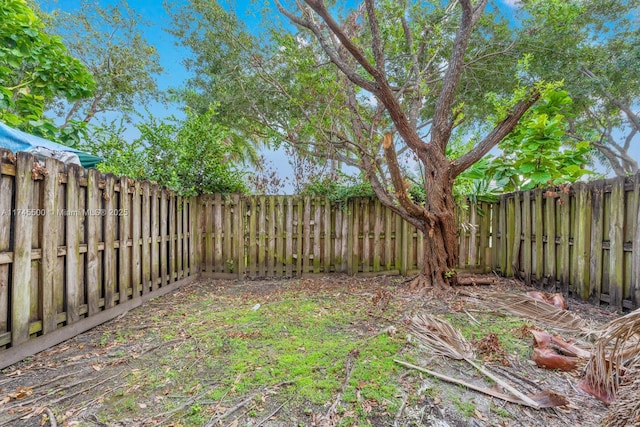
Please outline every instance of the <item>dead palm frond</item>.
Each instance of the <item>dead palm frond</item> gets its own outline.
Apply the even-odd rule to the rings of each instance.
[[[458,360],[471,359],[475,357],[473,350],[473,346],[463,337],[461,333],[448,322],[425,313],[417,314],[410,318],[410,323],[409,328],[417,339],[435,355],[442,356]]]
[[[612,402],[615,398],[622,378],[628,369],[640,367],[640,308],[628,314],[614,320],[603,327],[600,332],[600,337],[595,343],[592,350],[592,355],[587,365],[584,377],[580,383],[582,389],[606,402]]]
[[[631,369],[624,375],[628,378],[620,385],[617,398],[610,406],[607,414],[602,421],[602,425],[609,427],[625,427],[631,425],[640,425],[640,399],[637,398],[640,394],[640,368],[635,369]]]
[[[488,295],[489,300],[493,308],[499,308],[517,316],[533,320],[551,328],[562,331],[575,332],[583,333],[588,332],[588,328],[584,321],[566,310],[561,309],[544,301],[539,300],[525,294],[521,294],[493,293]]]
[[[423,345],[435,354],[451,358],[457,360],[464,360],[483,374],[501,386],[506,390],[519,399],[520,403],[538,409],[542,406],[538,403],[492,373],[473,361],[474,354],[472,345],[464,338],[460,332],[445,320],[437,318],[425,313],[415,315],[409,319],[409,328],[422,345]]]

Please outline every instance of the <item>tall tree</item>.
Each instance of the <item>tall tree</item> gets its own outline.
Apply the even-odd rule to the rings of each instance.
[[[202,91],[200,99],[216,98],[217,93],[206,88],[221,79],[220,68],[228,70],[227,89],[229,112],[242,112],[250,125],[243,129],[292,145],[307,155],[341,162],[362,169],[379,200],[425,233],[423,272],[416,284],[441,286],[454,281],[457,252],[457,234],[452,186],[457,176],[481,158],[511,131],[518,121],[545,89],[541,86],[520,86],[516,78],[517,59],[508,56],[514,45],[508,25],[495,14],[485,14],[486,2],[457,1],[433,4],[366,0],[353,9],[341,12],[318,0],[290,3],[275,2],[278,8],[296,27],[291,32],[273,27],[268,43],[261,44],[253,38],[246,38],[241,26],[234,24],[224,32],[209,13],[208,2],[195,0],[196,14],[188,21],[183,19],[180,29],[190,22],[198,22],[199,28],[188,32],[187,43],[196,53],[192,66],[201,71],[191,87]],[[447,146],[461,123],[481,115],[487,91],[496,91],[492,104],[500,104],[494,123],[467,152],[454,159],[447,157]],[[425,203],[414,202],[409,191],[407,168],[416,162],[421,164],[426,197]],[[202,55],[197,48],[214,50],[216,55]],[[227,13],[218,7],[216,15]],[[228,63],[217,59],[232,59]]]
[[[521,11],[527,30],[521,32],[521,48],[533,55],[530,71],[535,77],[564,81],[566,89],[574,101],[574,116],[570,117],[571,127],[569,134],[576,141],[587,140],[597,149],[601,157],[617,176],[623,176],[638,172],[638,163],[632,152],[635,144],[637,150],[640,143],[640,116],[636,108],[640,102],[640,71],[637,65],[640,61],[640,2],[635,0],[528,0],[521,3]]]
[[[464,0],[425,10],[405,2],[376,2],[367,0],[346,20],[339,23],[322,0],[305,0],[305,4],[287,5],[275,0],[279,10],[298,26],[311,32],[327,58],[337,69],[341,84],[350,87],[350,96],[343,101],[351,110],[353,132],[366,131],[358,112],[369,93],[381,120],[386,120],[385,126],[371,129],[365,138],[346,138],[342,143],[349,146],[382,203],[395,211],[425,234],[423,268],[418,284],[439,286],[455,280],[455,268],[457,261],[457,231],[454,213],[453,183],[457,176],[483,157],[507,135],[540,96],[540,89],[532,87],[519,90],[516,99],[504,110],[494,127],[467,152],[455,159],[447,158],[447,147],[456,128],[464,117],[464,107],[460,102],[466,90],[464,74],[468,66],[493,53],[470,49],[470,42],[487,4],[486,0],[475,2]],[[398,159],[399,151],[408,149],[423,168],[426,199],[422,206],[411,199],[406,175]],[[428,137],[421,136],[419,127],[423,126],[428,113]]]
[[[94,79],[83,64],[68,52],[60,37],[54,36],[47,32],[44,25],[25,0],[0,0],[0,41],[0,119],[5,123],[42,136],[57,139],[58,131],[53,121],[45,116],[47,104],[57,101],[75,102],[91,96],[95,85]]]
[[[65,128],[74,122],[90,123],[97,115],[108,112],[116,112],[128,116],[132,115],[140,105],[145,105],[152,101],[163,100],[163,95],[157,85],[156,78],[163,70],[157,50],[144,36],[143,29],[150,24],[144,21],[140,15],[130,8],[126,0],[103,6],[85,0],[80,3],[80,8],[72,13],[55,10],[55,4],[49,5],[45,0],[39,3],[52,11],[48,14],[40,10],[50,30],[62,36],[69,51],[84,64],[94,77],[96,86],[92,97],[76,100],[70,103],[58,103],[55,107],[56,114],[62,119],[61,127]]]

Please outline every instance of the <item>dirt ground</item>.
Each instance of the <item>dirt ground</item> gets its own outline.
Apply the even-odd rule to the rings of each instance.
[[[515,280],[501,279],[497,285],[455,288],[445,295],[416,295],[401,277],[362,278],[331,276],[307,279],[246,281],[200,280],[8,368],[0,372],[0,426],[179,426],[204,425],[251,426],[324,426],[335,425],[408,426],[597,426],[608,408],[576,387],[581,372],[558,372],[537,368],[526,352],[532,337],[515,338],[515,330],[504,330],[505,338],[513,338],[518,351],[505,351],[499,359],[484,358],[484,365],[527,394],[549,389],[565,396],[571,404],[559,408],[537,410],[502,401],[394,364],[393,359],[408,360],[423,367],[487,387],[493,386],[465,363],[427,354],[412,338],[405,323],[408,315],[423,311],[442,316],[457,312],[458,325],[472,324],[490,309],[475,306],[467,295],[490,292],[523,293],[529,289]],[[272,321],[296,323],[306,307],[314,311],[311,324],[328,318],[328,330],[356,344],[340,353],[341,360],[310,362],[310,371],[296,373],[295,366],[287,366],[282,376],[275,371],[283,363],[270,347],[279,341],[266,341],[269,318],[256,317],[292,299],[300,302],[276,314]],[[619,316],[604,309],[569,300],[569,310],[596,326]],[[233,357],[240,348],[254,355],[250,366],[236,366]],[[312,389],[325,379],[331,380],[320,392],[315,402]],[[298,353],[308,355],[314,350],[298,344]],[[226,334],[226,339],[213,346],[214,335]],[[208,321],[207,312],[225,313]],[[233,310],[247,313],[233,321]],[[297,339],[285,332],[277,340]],[[378,369],[383,378],[375,378],[371,369]],[[268,369],[272,376],[265,379],[260,375]],[[365,393],[367,384],[373,385],[369,396]],[[339,319],[343,317],[349,319],[343,326]]]

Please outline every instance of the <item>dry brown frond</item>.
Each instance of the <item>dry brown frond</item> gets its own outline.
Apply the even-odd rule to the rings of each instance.
[[[525,294],[517,294],[495,293],[490,295],[491,304],[495,307],[505,310],[517,316],[534,320],[554,329],[558,330],[574,332],[585,332],[586,328],[585,322],[571,313],[554,306],[544,301],[537,299]]]
[[[458,360],[469,359],[474,358],[473,348],[471,344],[462,336],[460,332],[446,321],[437,318],[427,313],[413,315],[409,320],[409,327],[413,334],[421,343],[435,354]]]
[[[579,383],[582,389],[608,403],[615,399],[621,381],[625,375],[627,370],[640,368],[640,308],[605,325],[601,330],[600,337],[593,346],[592,355],[587,366],[584,379]]]
[[[640,399],[637,398],[640,394],[640,368],[628,370],[625,376],[625,380],[621,383],[616,400],[610,406],[607,414],[602,421],[602,425],[609,427],[624,427],[632,425],[640,425]]]
[[[521,392],[507,382],[501,379],[483,367],[473,361],[474,354],[472,345],[462,336],[460,332],[451,325],[445,320],[439,319],[426,313],[415,315],[409,319],[409,327],[416,337],[423,345],[431,350],[434,354],[465,361],[519,399],[522,403],[539,410],[540,406],[537,402]]]

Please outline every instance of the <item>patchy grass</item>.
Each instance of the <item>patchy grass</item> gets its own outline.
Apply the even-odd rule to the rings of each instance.
[[[478,359],[528,394],[543,387],[567,394],[584,408],[589,406],[562,375],[538,370],[529,361],[531,352],[527,321],[480,310],[453,292],[443,296],[427,297],[404,291],[400,278],[357,279],[339,276],[312,279],[263,282],[201,281],[157,300],[8,369],[0,375],[0,398],[21,392],[21,400],[10,400],[0,410],[0,424],[23,426],[46,424],[46,415],[39,408],[50,408],[61,425],[151,426],[258,425],[267,426],[425,426],[444,418],[449,425],[467,425],[474,418],[494,420],[501,425],[532,418],[515,405],[497,402],[485,396],[396,364],[394,358],[488,387],[492,384],[463,362],[434,357],[407,335],[406,316],[424,310],[445,318],[461,331],[464,337],[487,351],[477,351]],[[546,411],[535,426],[592,425],[586,411],[572,412],[571,422],[553,422],[555,416],[570,417],[559,412]],[[603,410],[592,404],[592,410]]]
[[[399,385],[395,380],[399,367],[393,361],[405,344],[404,336],[379,333],[378,321],[370,316],[371,302],[360,295],[343,292],[332,294],[289,290],[267,300],[261,295],[245,296],[207,294],[187,299],[193,303],[190,307],[178,307],[163,317],[153,317],[160,325],[150,330],[154,340],[169,343],[153,365],[139,362],[128,377],[129,388],[135,388],[139,401],[134,403],[130,396],[114,394],[106,400],[102,410],[96,416],[105,420],[117,412],[134,419],[140,410],[159,405],[156,411],[165,412],[173,410],[183,402],[170,396],[177,394],[193,395],[206,388],[211,389],[202,397],[211,404],[195,403],[177,414],[184,426],[199,426],[216,416],[216,403],[280,385],[277,398],[307,409],[311,414],[330,404],[341,393],[338,412],[343,414],[343,424],[364,423],[371,411],[396,412],[401,402],[398,398]],[[247,415],[257,414],[263,402],[255,402]],[[353,366],[347,379],[347,363],[351,356]],[[128,336],[122,330],[120,336]]]

